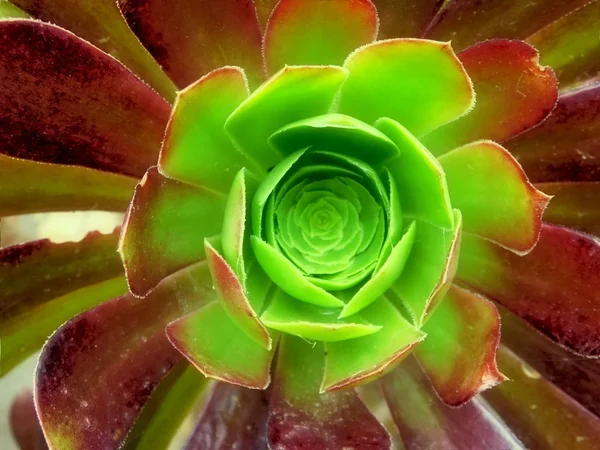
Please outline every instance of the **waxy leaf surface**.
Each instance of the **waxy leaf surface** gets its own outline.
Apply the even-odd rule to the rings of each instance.
[[[341,67],[331,66],[294,66],[282,69],[256,90],[235,110],[227,120],[225,128],[243,152],[249,155],[267,171],[284,158],[267,144],[268,138],[282,126],[304,119],[328,113],[340,86],[347,78],[347,71]]]
[[[178,93],[167,129],[159,161],[159,168],[162,173],[175,179],[217,191],[227,195],[229,191],[233,178],[242,167],[252,170],[252,160],[237,150],[224,129],[224,125],[228,117],[248,95],[247,81],[243,71],[236,67],[224,67],[213,71]]]
[[[487,239],[518,253],[528,252],[534,247],[538,239],[542,223],[542,214],[550,198],[532,186],[519,164],[506,149],[491,141],[479,141],[459,148],[441,156],[439,160],[446,176],[452,206],[461,211],[463,219],[463,231]]]
[[[410,324],[386,298],[381,298],[361,312],[361,316],[372,323],[383,328],[378,332],[362,338],[337,342],[329,342],[325,344],[325,366],[323,380],[321,386],[321,391],[332,391],[349,387],[363,383],[382,375],[393,368],[408,355],[412,348],[425,338],[425,334]]]
[[[92,450],[107,450],[120,448],[140,411],[159,382],[182,357],[165,337],[165,327],[167,323],[214,298],[210,276],[205,263],[199,263],[166,279],[146,298],[137,298],[129,294],[105,303],[74,318],[61,327],[46,344],[39,359],[36,377],[36,406],[46,436],[52,448],[84,448]]]
[[[422,328],[428,337],[415,349],[416,355],[441,399],[450,406],[460,406],[482,391],[492,387],[506,379],[497,369],[495,357],[500,340],[500,320],[498,312],[491,302],[466,290],[453,286]]]
[[[27,11],[35,18],[64,27],[119,60],[127,67],[144,80],[168,101],[172,101],[175,95],[175,86],[148,52],[128,26],[114,0],[13,0],[12,3]]]
[[[266,448],[266,424],[268,416],[269,391],[249,389],[227,383],[218,383],[214,387],[200,416],[199,420],[191,434],[184,448],[186,450],[198,450],[261,449]]]
[[[130,288],[134,295],[144,295],[157,285],[163,278],[180,269],[204,259],[204,239],[220,233],[225,201],[225,196],[165,177],[159,173],[156,167],[151,167],[136,188],[124,225],[119,246]]]
[[[571,85],[598,80],[600,76],[600,43],[597,38],[598,24],[598,17],[600,17],[600,4],[596,1],[590,1],[585,5],[564,16],[528,37],[527,41],[537,49],[541,55],[542,62],[550,66],[556,71],[562,91]]]
[[[476,398],[459,408],[455,408],[445,405],[434,392],[428,379],[413,358],[408,358],[401,366],[380,381],[382,388],[393,418],[402,436],[402,442],[406,450],[441,449],[461,450],[466,449],[505,449],[524,450],[525,448],[514,436],[506,426],[480,398]]]
[[[173,0],[166,3],[160,0],[116,0],[127,22],[136,35],[179,88],[184,88],[212,70],[226,65],[238,65],[247,69],[249,77],[255,85],[262,81],[261,49],[261,34],[254,5],[252,1],[224,0],[217,2],[205,0]]]
[[[498,354],[498,362],[501,369],[511,380],[485,392],[483,396],[523,443],[528,448],[547,450],[561,448],[594,450],[600,440],[600,419],[592,414],[555,386],[543,378],[523,360],[508,350],[501,348]]]
[[[587,235],[557,226],[543,225],[539,241],[533,251],[525,256],[519,256],[494,244],[469,235],[463,235],[459,265],[455,281],[471,288],[498,302],[531,324],[547,337],[581,355],[598,357],[600,347],[600,309],[598,305],[599,294],[600,246],[597,240]]]
[[[59,27],[32,20],[10,20],[0,22],[0,76],[3,80],[0,89],[0,103],[11,106],[0,110],[0,152],[11,156],[45,162],[79,165],[139,177],[156,161],[169,113],[169,104],[117,61],[82,39]]]
[[[298,338],[287,336],[282,336],[275,375],[268,427],[268,444],[272,450],[298,450],[306,448],[316,448],[326,450],[337,450],[345,447],[369,450],[389,449],[391,445],[389,435],[371,414],[353,389],[338,392],[319,394],[319,386],[323,373],[323,344],[312,345]]]
[[[308,2],[304,0],[281,0],[274,10],[267,26],[264,38],[264,54],[267,71],[272,74],[286,65],[342,65],[347,56],[355,49],[374,40],[377,34],[378,22],[377,12],[370,0],[316,0]]]
[[[581,89],[566,92],[560,96],[556,108],[547,120],[537,127],[524,133],[505,143],[506,148],[517,158],[532,182],[581,181],[600,181],[600,101],[600,82]]]
[[[439,128],[423,138],[423,143],[433,153],[438,155],[457,147],[481,139],[488,139],[498,142],[502,142],[538,124],[545,119],[554,107],[558,96],[556,78],[552,69],[540,65],[537,50],[523,42],[497,39],[477,44],[459,53],[458,57],[472,81],[477,96],[475,106],[472,111],[457,120]]]
[[[385,41],[379,41],[360,48],[349,56],[343,66],[349,71],[348,80],[343,84],[338,111],[372,124],[381,117],[388,117],[399,122],[413,134],[419,137],[466,113],[474,105],[474,93],[468,76],[448,43],[444,43],[414,39],[396,39]]]
[[[270,351],[250,338],[228,315],[221,303],[217,301],[209,304],[198,310],[169,324],[167,328],[167,335],[172,344],[199,370],[207,377],[253,389],[264,389],[270,384],[270,364],[275,348]]]

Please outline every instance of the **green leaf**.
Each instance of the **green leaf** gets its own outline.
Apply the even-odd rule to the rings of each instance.
[[[312,146],[319,150],[327,151],[356,158],[371,164],[379,164],[399,154],[398,148],[385,134],[373,127],[352,117],[340,114],[329,114],[324,116],[313,117],[286,125],[275,132],[269,139],[270,144],[284,154],[289,154],[299,149]]]
[[[475,96],[469,77],[448,43],[416,39],[394,39],[372,43],[360,48],[349,56],[343,66],[349,71],[348,79],[342,87],[338,111],[371,124],[381,117],[388,117],[399,122],[413,134],[419,137],[463,115],[474,106]]]
[[[281,155],[267,144],[268,138],[277,130],[283,126],[296,121],[328,113],[340,86],[346,79],[347,71],[341,67],[331,66],[290,66],[281,70],[255,91],[232,113],[225,124],[225,128],[242,150],[253,157],[266,171],[282,160]]]
[[[256,389],[264,389],[270,384],[270,365],[274,350],[269,351],[249,338],[236,323],[231,320],[220,302],[213,302],[196,311],[167,325],[167,335],[172,344],[199,370],[208,377],[234,384]]]
[[[449,229],[453,228],[453,217],[446,179],[443,169],[435,158],[406,128],[395,121],[388,118],[380,118],[375,126],[393,140],[401,152],[400,156],[385,164],[395,181],[405,215],[431,222],[442,228]]]
[[[269,198],[281,180],[294,165],[306,150],[299,150],[286,158],[273,168],[259,186],[252,200],[252,232],[258,236],[262,236],[262,231],[263,211]]]
[[[26,12],[18,8],[6,0],[0,0],[0,19],[16,19],[18,18],[29,19],[30,17]]]
[[[455,226],[453,230],[444,230],[424,221],[418,221],[413,248],[406,264],[405,269],[400,277],[391,287],[391,291],[399,297],[403,305],[398,307],[407,307],[417,326],[423,325],[427,315],[444,295],[452,280],[456,271],[460,247],[460,239],[462,227],[462,218],[459,210],[454,210],[455,218]]]
[[[299,301],[279,289],[274,296],[271,303],[261,317],[262,322],[268,327],[306,339],[320,341],[337,341],[355,338],[378,332],[382,326],[372,325],[358,315],[349,320],[336,318],[338,313],[336,309],[318,307]]]
[[[256,313],[247,299],[245,291],[240,281],[234,272],[221,255],[210,245],[208,241],[205,241],[206,256],[209,269],[211,273],[215,288],[217,292],[223,308],[230,318],[254,341],[268,350],[272,348],[272,342],[271,337],[261,322],[259,321]]]
[[[378,271],[365,283],[344,307],[339,316],[341,318],[347,317],[361,310],[382,296],[389,287],[399,278],[403,271],[413,246],[416,234],[416,223],[413,222],[399,242],[393,247],[389,256]]]
[[[243,167],[235,177],[229,193],[225,207],[223,222],[223,229],[221,235],[221,244],[223,251],[223,255],[238,277],[243,286],[245,282],[244,254],[243,250],[246,227],[246,199],[247,195],[246,188],[245,170]]]
[[[449,191],[453,206],[461,210],[464,222],[463,228],[466,233],[477,235],[518,253],[526,253],[532,250],[538,240],[542,224],[542,215],[550,197],[539,191],[532,185],[516,159],[503,147],[491,141],[479,141],[459,148],[443,155],[438,159],[447,177]]]
[[[293,297],[305,302],[324,307],[340,307],[344,305],[342,301],[326,291],[316,286],[306,279],[296,266],[277,250],[256,236],[252,236],[251,239],[252,248],[257,259],[269,278],[283,290]]]
[[[242,167],[246,167],[256,178],[264,177],[265,171],[253,162],[250,155],[244,154],[237,149],[224,129],[225,122],[229,116],[248,96],[248,87],[246,77],[242,69],[235,67],[224,67],[213,71],[178,93],[166,131],[165,138],[159,159],[160,170],[166,175],[176,179],[225,194],[229,192],[234,177]]]
[[[383,327],[380,331],[371,335],[351,340],[336,342],[329,342],[325,344],[325,369],[320,392],[327,392],[352,386],[368,381],[385,373],[393,368],[419,342],[425,338],[425,334],[409,323],[387,299],[381,298],[362,311],[361,315],[370,322]]]

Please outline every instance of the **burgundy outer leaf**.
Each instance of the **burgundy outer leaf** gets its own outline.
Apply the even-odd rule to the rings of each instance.
[[[157,160],[163,134],[169,115],[169,105],[125,67],[111,57],[64,29],[32,20],[9,20],[0,22],[0,104],[5,105],[0,110],[0,152],[11,156],[38,161],[77,165],[139,177]]]
[[[600,110],[600,82],[584,88],[568,92],[560,96],[556,108],[547,120],[538,127],[525,133],[505,143],[506,148],[510,150],[522,165],[532,182],[581,181],[600,181]]]
[[[483,449],[497,450],[504,449],[524,449],[504,423],[494,415],[484,401],[478,397],[459,408],[453,408],[446,405],[436,396],[427,378],[422,372],[413,358],[408,358],[400,367],[379,381],[395,423],[399,429],[405,450],[441,449],[448,450]]]
[[[267,449],[266,438],[266,427],[269,407],[268,391],[249,389],[227,383],[217,383],[214,388],[200,416],[199,420],[191,434],[184,448],[186,450],[223,450],[238,449],[258,450]]]
[[[0,216],[52,211],[94,210],[125,211],[127,207],[136,183],[136,179],[120,175],[103,172],[87,168],[54,164],[40,163],[35,161],[19,159],[0,154]]]
[[[391,444],[389,436],[383,427],[369,411],[353,389],[342,390],[330,393],[318,394],[323,370],[323,345],[318,343],[314,346],[306,341],[284,334],[279,347],[279,354],[273,387],[268,428],[268,436],[269,448],[273,450],[296,450],[305,449],[338,450],[344,448],[367,450],[378,450],[389,449]]]
[[[536,188],[553,197],[544,213],[543,220],[548,223],[562,225],[595,235],[600,236],[600,195],[600,182],[596,181],[594,182],[573,182],[551,183],[540,183],[535,185]]]
[[[197,80],[210,71],[219,67],[230,65],[240,66],[246,69],[248,77],[254,86],[263,79],[261,56],[261,33],[256,11],[252,1],[228,0],[213,1],[203,0],[179,0],[166,2],[161,0],[116,0],[128,24],[141,41],[179,88],[183,88]]]
[[[415,356],[429,377],[436,392],[447,405],[460,406],[472,399],[477,394],[506,380],[506,377],[499,372],[496,363],[496,353],[500,340],[500,317],[493,303],[482,297],[453,285],[422,329],[429,336],[415,348]]]
[[[493,244],[471,236],[463,235],[461,256],[455,281],[459,284],[468,286],[505,306],[511,311],[526,320],[541,332],[556,342],[581,355],[595,357],[600,356],[600,243],[595,239],[579,232],[556,226],[543,224],[539,242],[531,253],[522,257]]]
[[[558,97],[557,80],[551,68],[540,66],[537,50],[524,42],[498,39],[477,44],[461,52],[458,56],[471,80],[477,97],[474,109],[466,115],[434,131],[423,139],[423,143],[436,155],[476,140],[485,139],[502,142],[541,123],[554,108]]]
[[[599,26],[600,4],[597,0],[592,0],[585,5],[543,28],[528,38],[527,41],[539,50],[542,56],[542,61],[554,68],[561,83],[561,89],[586,83],[600,79],[600,40],[596,38]]]
[[[378,39],[384,39],[404,37],[414,38],[415,37],[421,37],[429,24],[433,20],[443,3],[438,0],[373,0],[379,16],[380,22],[379,34]]]
[[[131,292],[135,295],[144,296],[165,277],[204,258],[204,238],[220,233],[225,197],[203,189],[162,176],[155,165],[149,169],[136,188],[124,224],[118,250],[121,254]]]
[[[48,449],[35,409],[32,392],[30,391],[25,391],[16,396],[10,408],[9,417],[12,434],[17,442],[21,450],[46,450]]]
[[[437,40],[452,40],[453,47],[458,51],[476,43],[487,39],[496,38],[524,39],[541,28],[589,1],[590,0],[541,0],[533,3],[529,2],[510,0],[448,0],[444,5],[435,19],[429,27],[424,37]]]
[[[173,100],[176,88],[157,63],[139,41],[125,21],[119,9],[115,0],[10,0],[13,4],[30,13],[33,17],[65,28],[69,30],[117,59],[148,83],[169,101]]]
[[[498,361],[502,371],[512,380],[486,392],[482,395],[523,443],[529,449],[550,450],[561,449],[596,450],[600,441],[600,419],[592,414],[559,389],[554,386],[509,350],[501,348],[498,354]]]
[[[499,311],[501,315],[502,327],[502,344],[518,355],[545,378],[562,390],[594,414],[600,417],[600,360],[578,357],[574,357],[572,353],[548,339],[524,321],[500,306]]]
[[[61,327],[46,344],[38,361],[35,397],[37,410],[48,441],[53,448],[78,448],[106,450],[119,448],[133,425],[138,414],[159,382],[182,357],[171,345],[164,332],[165,325],[176,318],[197,308],[207,301],[214,299],[209,271],[205,263],[201,262],[177,273],[162,282],[160,286],[145,298],[137,298],[129,294],[101,305],[76,317]]]

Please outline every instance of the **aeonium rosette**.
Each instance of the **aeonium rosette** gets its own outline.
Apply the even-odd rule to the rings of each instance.
[[[384,373],[415,348],[423,366],[436,365],[434,384],[450,404],[461,404],[477,392],[504,379],[493,362],[498,339],[497,314],[492,305],[476,297],[449,291],[459,256],[461,232],[483,237],[518,253],[527,253],[536,243],[548,197],[534,189],[513,157],[501,145],[482,139],[451,150],[453,132],[435,132],[471,110],[476,99],[470,78],[449,44],[426,40],[396,39],[368,44],[351,53],[342,65],[286,65],[251,94],[243,69],[228,66],[214,71],[179,93],[168,128],[158,166],[149,170],[136,189],[119,246],[133,294],[145,295],[166,276],[191,265],[193,278],[210,276],[218,297],[166,327],[170,340],[204,375],[255,389],[269,386],[271,361],[279,343],[278,373],[292,377],[305,366],[316,368],[297,387],[299,393],[314,384],[323,392],[355,385]],[[457,390],[451,367],[439,369],[448,340],[459,339],[465,314],[473,308],[479,312],[473,316],[495,335],[482,337],[482,359]]]

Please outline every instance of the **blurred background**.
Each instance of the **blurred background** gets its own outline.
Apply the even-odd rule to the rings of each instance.
[[[96,212],[68,212],[66,213],[48,213],[27,215],[3,218],[1,222],[0,235],[0,246],[4,247],[38,239],[49,239],[55,242],[77,241],[83,238],[89,231],[97,230],[103,233],[109,233],[122,223],[123,215],[118,213]],[[24,391],[32,389],[33,381],[33,375],[38,355],[34,354],[0,380],[0,450],[15,450],[19,449],[9,428],[9,416],[10,406],[14,398]],[[1,358],[1,341],[0,343],[0,360]]]

